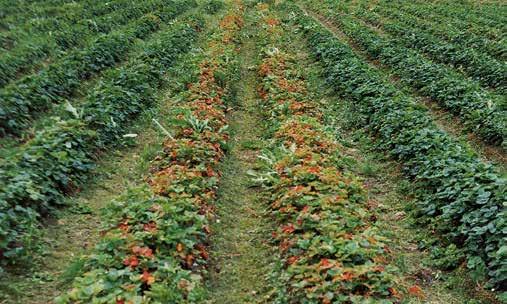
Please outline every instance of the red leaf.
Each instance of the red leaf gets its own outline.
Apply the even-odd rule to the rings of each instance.
[[[399,299],[401,298],[401,296],[397,290],[395,288],[391,287],[387,289],[389,290],[388,291],[392,294],[391,295]]]
[[[133,268],[137,267],[139,265],[139,261],[137,257],[135,256],[131,256],[126,258],[125,259],[123,262],[124,265]]]
[[[320,268],[324,269],[328,269],[333,267],[333,264],[329,262],[329,260],[325,258],[323,258],[322,260],[321,258],[320,264]]]
[[[205,225],[204,227],[203,225],[203,229],[207,234],[211,234],[211,228],[210,230],[209,226]]]
[[[157,230],[157,226],[155,222],[151,222],[143,225],[144,230],[148,232],[155,233]]]
[[[178,243],[176,246],[177,253],[178,252],[182,252],[184,248],[184,245],[182,243]]]
[[[299,185],[292,187],[291,191],[292,190],[294,192],[299,192],[304,189],[305,189],[305,186],[301,185]]]
[[[142,256],[150,258],[153,258],[153,252],[151,248],[147,247],[134,246],[133,248],[132,246],[132,251],[135,255]]]
[[[206,173],[208,177],[210,177],[215,176],[215,172],[213,170],[209,165],[207,168],[207,173]]]
[[[153,284],[155,282],[155,278],[145,269],[144,268],[143,273],[141,276],[141,281],[149,285]]]
[[[413,296],[415,296],[419,298],[425,298],[423,290],[417,285],[412,285],[408,290],[409,294]]]
[[[291,265],[298,261],[299,259],[299,257],[297,256],[292,256],[287,259],[287,264]]]
[[[128,232],[130,228],[128,224],[128,220],[125,220],[119,224],[118,227],[121,230],[126,233],[127,232]]]
[[[283,227],[281,228],[284,233],[289,234],[293,233],[295,230],[295,228],[293,224],[289,224],[285,226],[281,226]]]
[[[383,272],[385,269],[385,267],[380,265],[374,267],[374,271],[379,272]]]
[[[349,272],[344,272],[341,277],[341,280],[344,281],[351,281],[353,279],[354,275],[353,273]]]
[[[189,267],[192,267],[194,259],[194,256],[190,254],[186,256],[185,259],[187,266],[187,267],[191,268]]]
[[[321,170],[320,167],[309,167],[307,171],[312,174],[316,174],[315,175],[320,173]]]

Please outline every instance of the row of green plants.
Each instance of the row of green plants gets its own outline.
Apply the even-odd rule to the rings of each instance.
[[[3,102],[0,106],[0,132],[13,135],[20,135],[23,130],[30,126],[33,119],[53,106],[66,100],[80,87],[83,81],[127,58],[130,50],[134,48],[138,39],[146,39],[152,33],[158,30],[161,23],[166,23],[195,5],[195,1],[172,1],[170,6],[164,9],[163,14],[157,15],[157,12],[147,14],[123,28],[102,36],[91,42],[89,46],[70,53],[58,61],[46,67],[36,74],[24,78],[6,87],[0,91],[0,98]]]
[[[441,4],[450,9],[458,9],[461,13],[466,12],[474,16],[478,16],[483,18],[492,19],[494,23],[500,24],[507,21],[506,15],[507,13],[507,8],[501,3],[490,2],[486,3],[481,3],[474,1],[466,0],[462,0],[457,2],[453,1],[445,1],[441,3]],[[457,3],[458,7],[455,7]]]
[[[394,280],[395,268],[390,265],[389,249],[375,225],[372,215],[375,211],[368,207],[365,191],[357,178],[345,169],[341,148],[323,124],[321,111],[308,92],[307,84],[297,58],[275,47],[279,42],[266,48],[259,69],[261,81],[259,92],[270,144],[260,155],[256,173],[252,173],[254,183],[263,187],[266,193],[268,209],[277,227],[271,235],[281,258],[271,275],[275,288],[270,303],[395,303],[401,294],[396,290]],[[265,12],[266,17],[262,23],[270,27],[280,26]]]
[[[478,52],[483,52],[498,60],[503,61],[507,60],[507,45],[506,41],[493,41],[488,39],[482,35],[478,35],[471,32],[464,28],[458,28],[446,23],[433,23],[426,20],[415,15],[411,15],[405,12],[401,11],[399,7],[376,6],[372,11],[377,13],[385,17],[391,18],[403,23],[412,28],[417,28],[427,33],[456,45],[459,45],[463,48],[469,48],[474,49]],[[416,15],[422,15],[422,9],[420,13]]]
[[[130,2],[131,6],[127,6],[110,14],[92,19],[88,19],[85,13],[83,17],[76,13],[75,20],[53,20],[50,25],[42,31],[51,33],[49,36],[41,35],[40,30],[33,33],[28,29],[23,29],[22,32],[25,37],[20,37],[21,41],[16,47],[7,52],[4,52],[0,58],[0,88],[39,68],[43,61],[55,63],[64,58],[72,50],[90,46],[99,37],[103,34],[107,34],[120,26],[127,24],[139,18],[148,13],[160,11],[167,5],[171,8],[174,4],[174,1],[168,0],[153,0],[136,4]]]
[[[39,219],[49,214],[56,208],[64,204],[66,196],[79,191],[81,184],[86,181],[97,159],[105,148],[120,142],[133,120],[154,103],[157,89],[164,83],[166,70],[173,65],[180,55],[189,51],[196,37],[200,23],[199,19],[189,17],[163,29],[159,34],[144,45],[142,51],[125,65],[106,74],[85,99],[81,108],[76,108],[64,118],[57,118],[37,132],[33,138],[21,146],[18,152],[2,160],[0,164],[0,248],[0,266],[19,262],[38,246]]]
[[[427,112],[412,99],[392,85],[383,73],[371,67],[346,44],[335,38],[331,32],[304,13],[299,7],[292,5],[285,8],[294,14],[294,20],[308,36],[308,43],[314,55],[323,66],[323,73],[329,85],[339,94],[348,98],[354,111],[357,125],[369,131],[375,139],[378,148],[386,151],[403,165],[402,171],[414,181],[414,193],[417,199],[416,207],[414,213],[420,222],[439,235],[439,245],[431,248],[435,263],[439,262],[443,267],[454,268],[465,263],[477,280],[489,278],[489,285],[503,290],[507,281],[507,253],[506,234],[507,224],[504,204],[507,200],[506,179],[500,175],[492,165],[485,163],[468,147],[460,143],[436,126]]]
[[[44,1],[41,3],[18,1],[7,0],[8,3],[0,3],[1,10],[0,21],[0,28],[5,29],[5,33],[9,34],[20,31],[36,33],[46,35],[62,22],[67,24],[76,23],[86,18],[94,19],[134,5],[133,1],[125,0],[116,0],[99,3],[93,0],[67,1],[62,0]]]
[[[213,32],[198,68],[197,80],[187,85],[188,89],[176,97],[178,101],[165,119],[160,124],[168,128],[162,151],[154,158],[148,178],[149,188],[131,189],[105,209],[105,222],[104,236],[96,246],[94,251],[86,260],[85,273],[74,280],[73,289],[56,299],[57,303],[199,303],[205,298],[204,279],[208,260],[207,243],[220,175],[216,168],[223,157],[229,135],[225,115],[228,99],[232,92],[231,81],[236,80],[237,68],[235,39],[242,25],[241,9],[235,5],[234,9],[221,20],[218,30]]]
[[[117,0],[92,6],[93,0],[84,0],[79,2],[55,3],[49,1],[36,5],[35,3],[33,8],[23,8],[22,2],[12,6],[23,9],[21,14],[11,14],[2,20],[0,24],[4,29],[1,33],[2,41],[8,40],[9,44],[5,45],[1,44],[0,45],[7,50],[11,49],[23,42],[23,38],[27,38],[34,34],[48,38],[58,33],[56,31],[65,29],[65,26],[75,25],[76,26],[87,20],[91,27],[93,19],[98,21],[102,18],[108,15],[115,15],[113,13],[135,5],[127,0]]]
[[[65,0],[55,0],[43,1],[43,3],[37,3],[29,1],[19,0],[2,0],[0,3],[0,28],[7,29],[12,25],[20,25],[28,20],[36,17],[44,13],[48,12],[52,17],[64,12],[60,9],[65,5]]]
[[[452,9],[446,14],[442,15],[442,9],[437,6],[429,7],[423,3],[420,2],[416,3],[396,1],[397,2],[389,2],[385,1],[384,4],[390,7],[395,6],[402,11],[426,20],[434,24],[443,23],[442,20],[445,20],[445,24],[456,28],[465,29],[470,32],[496,42],[504,43],[503,35],[500,29],[491,27],[486,25],[480,25],[476,24],[467,18],[462,16],[458,17],[455,15]],[[440,10],[440,12],[436,11]]]
[[[506,94],[507,86],[507,64],[503,61],[499,61],[484,53],[462,44],[456,44],[443,41],[424,31],[419,26],[413,26],[402,18],[401,21],[386,20],[377,14],[369,11],[358,11],[357,16],[370,24],[380,28],[391,36],[399,44],[409,48],[412,48],[427,55],[436,62],[442,63],[450,65],[459,71],[483,84]]]
[[[483,13],[476,12],[472,7],[463,3],[455,2],[438,2],[434,3],[420,2],[416,4],[422,9],[425,9],[434,13],[442,19],[453,19],[464,20],[475,26],[501,30],[503,31],[506,27],[505,23],[501,20],[502,13],[506,14],[506,10],[502,10],[502,5],[497,5],[496,14],[488,16]]]
[[[389,67],[401,80],[425,95],[440,103],[446,109],[460,117],[464,126],[490,143],[507,147],[507,101],[503,96],[495,95],[484,89],[477,83],[468,79],[445,65],[435,63],[427,59],[416,51],[402,46],[398,38],[385,37],[368,28],[352,17],[343,15],[333,10],[333,4],[330,8],[321,10],[322,6],[313,8],[331,18],[345,33],[353,41],[373,59],[378,60],[383,64]]]

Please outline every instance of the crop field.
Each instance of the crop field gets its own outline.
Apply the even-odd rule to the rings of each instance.
[[[331,304],[376,303],[507,304],[507,2],[496,0],[374,0],[0,0],[0,304],[242,304]]]

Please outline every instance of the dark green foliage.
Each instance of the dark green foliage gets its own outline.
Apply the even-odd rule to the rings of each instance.
[[[413,28],[437,38],[455,45],[459,46],[464,49],[474,49],[483,52],[500,61],[505,61],[507,58],[507,45],[501,42],[491,40],[483,35],[478,35],[471,32],[464,28],[454,26],[450,23],[432,22],[426,18],[420,18],[416,17],[428,12],[419,6],[412,7],[404,5],[398,5],[394,4],[393,6],[377,6],[374,11],[383,16],[390,18],[394,21],[399,22],[408,27]]]
[[[360,25],[352,18],[345,16],[340,16],[332,19],[338,22],[347,35],[362,48],[373,58],[392,68],[394,73],[406,83],[439,102],[446,108],[461,117],[463,122],[468,128],[488,141],[500,145],[507,145],[507,100],[502,96],[492,94],[474,82],[467,79],[446,66],[432,62],[416,52],[400,45],[399,38],[388,39],[380,36],[372,30]],[[494,75],[505,74],[505,68],[497,68]],[[485,74],[494,73],[490,71]]]
[[[415,104],[415,102],[392,86],[379,72],[371,68],[352,51],[349,47],[333,37],[331,33],[315,23],[313,19],[303,15],[297,8],[293,7],[294,11],[299,11],[297,21],[309,36],[309,44],[313,53],[323,64],[327,81],[339,93],[353,100],[358,112],[368,118],[366,126],[375,137],[379,147],[390,152],[392,156],[404,163],[404,173],[416,181],[419,200],[417,214],[444,237],[444,242],[453,243],[465,250],[470,267],[486,269],[492,284],[503,287],[507,280],[506,237],[507,227],[504,203],[507,199],[506,181],[496,173],[493,167],[484,163],[472,152],[435,126],[426,112]]]
[[[204,7],[207,12],[211,14],[214,14],[224,7],[224,3],[223,1],[215,0],[208,0],[204,5]]]
[[[416,27],[411,27],[406,23],[380,20],[378,15],[367,11],[358,12],[358,16],[366,20],[373,25],[379,26],[385,31],[392,35],[392,42],[396,44],[411,48],[429,55],[434,60],[441,63],[449,64],[483,84],[496,89],[501,92],[507,91],[507,64],[479,51],[460,44],[456,44],[442,41]]]
[[[37,74],[26,77],[4,88],[0,93],[0,99],[2,103],[0,107],[0,132],[17,135],[25,128],[29,126],[32,119],[42,112],[51,108],[54,103],[59,103],[74,92],[83,80],[88,78],[124,59],[132,48],[137,38],[146,38],[148,34],[157,30],[160,25],[160,19],[152,14],[147,14],[125,29],[116,31],[99,37],[86,48],[70,53],[57,62],[42,70]],[[162,16],[167,21],[191,7],[195,4],[189,1],[188,5],[181,3],[164,10]]]
[[[118,6],[119,11],[115,11],[109,15],[110,11],[103,11],[104,16],[94,14],[90,11],[79,11],[79,5],[57,18],[47,18],[42,21],[24,27],[13,32],[7,32],[5,37],[13,41],[18,40],[17,45],[0,57],[0,86],[3,86],[16,79],[26,71],[28,71],[43,59],[49,57],[61,57],[61,52],[72,48],[85,46],[93,36],[103,33],[107,33],[117,27],[128,23],[151,11],[154,7],[155,0],[146,4],[136,5],[132,3],[125,2]],[[42,33],[50,33],[48,37]],[[87,19],[94,16],[94,19]]]
[[[28,232],[37,226],[36,220],[39,214],[47,212],[62,202],[65,195],[74,192],[85,179],[93,166],[96,151],[118,141],[131,121],[154,101],[155,90],[162,82],[164,73],[174,62],[177,56],[189,49],[196,36],[196,30],[189,25],[179,23],[169,28],[155,40],[145,46],[145,50],[125,67],[107,74],[87,98],[80,117],[73,117],[47,126],[36,134],[35,138],[26,143],[17,154],[5,160],[1,167],[0,210],[0,231],[2,263],[14,262],[13,256],[22,256],[29,242],[24,239],[34,237]]]

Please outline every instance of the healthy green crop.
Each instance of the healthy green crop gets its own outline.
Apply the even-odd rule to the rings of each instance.
[[[492,57],[504,62],[507,58],[507,41],[493,41],[488,39],[482,35],[478,35],[471,32],[464,28],[455,27],[448,23],[433,23],[424,18],[416,17],[428,12],[420,8],[416,8],[421,12],[413,12],[414,16],[404,11],[407,7],[400,5],[398,6],[377,6],[374,11],[381,15],[394,19],[412,28],[416,28],[444,41],[469,49],[474,49],[479,52],[483,52],[488,54]]]
[[[32,24],[30,23],[15,31],[3,33],[2,38],[6,43],[16,46],[0,55],[0,88],[37,69],[38,65],[44,60],[53,62],[64,56],[67,51],[85,46],[100,34],[106,34],[118,27],[131,22],[150,12],[160,11],[165,3],[172,6],[173,2],[164,0],[153,0],[139,4],[119,1],[109,6],[118,8],[112,14],[107,10],[96,11],[100,13],[106,13],[106,15],[95,15],[92,10],[81,11],[82,6],[73,6],[71,10],[58,18],[47,18]]]
[[[169,7],[161,12],[160,17],[152,14],[146,15],[135,21],[125,29],[117,30],[109,34],[100,36],[87,47],[70,53],[57,62],[46,67],[37,74],[26,77],[6,87],[0,91],[0,99],[2,103],[0,107],[0,132],[17,135],[30,125],[33,118],[69,97],[79,86],[83,80],[87,79],[105,69],[124,59],[135,44],[137,38],[145,39],[159,28],[161,21],[166,22],[185,11],[196,3],[191,1],[186,2],[176,1]]]
[[[306,15],[296,6],[287,8],[296,13],[295,22],[300,25],[307,35],[310,48],[317,59],[322,63],[326,79],[336,92],[354,101],[354,107],[357,115],[364,117],[364,127],[368,129],[375,138],[379,148],[388,152],[402,163],[404,173],[416,182],[417,187],[414,191],[419,199],[417,214],[441,236],[445,246],[457,245],[466,255],[466,262],[476,275],[489,276],[491,285],[504,286],[507,278],[506,251],[506,239],[507,224],[504,204],[507,199],[506,180],[500,176],[492,166],[484,163],[470,150],[436,127],[427,113],[409,97],[395,88],[380,72],[372,68],[352,51],[350,47],[337,39],[327,30]]]
[[[361,11],[357,13],[360,18],[375,26],[379,27],[389,34],[393,42],[426,54],[433,60],[440,63],[448,64],[459,72],[462,72],[486,86],[496,89],[500,92],[507,93],[507,63],[499,61],[479,50],[474,49],[462,44],[455,44],[439,40],[419,27],[411,27],[407,22],[387,21],[380,18],[377,14],[367,11]]]
[[[482,88],[476,83],[471,81],[449,68],[441,64],[434,63],[415,51],[400,45],[397,38],[382,37],[374,31],[362,25],[355,19],[347,16],[337,15],[331,11],[325,11],[358,46],[366,51],[368,55],[391,68],[395,75],[399,76],[401,80],[438,102],[444,107],[460,117],[464,125],[470,130],[491,143],[503,146],[507,144],[507,100],[502,96],[493,94]]]
[[[163,83],[165,71],[175,62],[179,55],[189,50],[197,35],[196,29],[185,22],[178,22],[163,31],[157,38],[146,44],[142,52],[127,65],[107,74],[86,99],[83,109],[77,117],[57,121],[36,133],[35,137],[21,147],[19,152],[3,161],[0,167],[0,223],[0,251],[2,264],[13,262],[19,257],[23,257],[34,245],[32,232],[36,230],[39,215],[48,213],[54,208],[61,204],[66,194],[72,193],[85,180],[95,161],[98,151],[117,142],[135,117],[154,102],[155,90]]]

